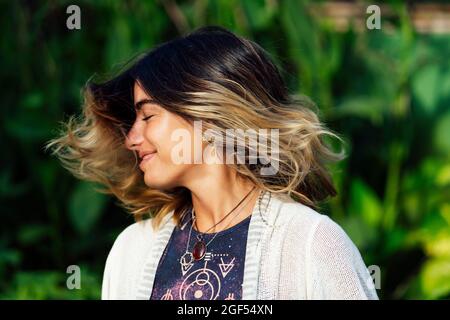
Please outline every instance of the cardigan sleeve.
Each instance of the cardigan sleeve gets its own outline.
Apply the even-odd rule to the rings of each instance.
[[[117,237],[109,253],[105,264],[102,283],[101,300],[129,300],[137,298],[139,281],[147,258],[155,240],[155,234],[152,223],[152,219],[146,219],[132,224],[126,227]],[[166,222],[171,216],[168,215],[162,223]]]
[[[101,300],[108,300],[117,299],[118,296],[116,290],[116,283],[119,276],[117,270],[119,266],[120,260],[120,255],[122,251],[123,244],[124,238],[124,232],[122,232],[116,239],[107,257],[104,269],[103,276],[101,294]]]
[[[327,216],[323,215],[316,225],[309,239],[308,244],[309,251],[307,264],[308,272],[308,295],[310,299],[338,300],[357,299],[370,299],[377,300],[378,298],[372,279],[358,249],[341,227]]]
[[[101,300],[111,300],[134,299],[135,285],[140,266],[142,265],[142,258],[145,251],[144,245],[149,242],[145,237],[144,239],[141,235],[145,227],[145,223],[134,223],[125,228],[117,237],[109,253],[105,264],[102,283]]]
[[[111,277],[111,255],[109,254],[106,261],[104,269],[103,276],[101,291],[101,299],[104,300],[110,300],[111,298],[110,291],[111,283],[110,285]]]

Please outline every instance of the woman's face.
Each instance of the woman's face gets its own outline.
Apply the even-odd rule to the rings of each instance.
[[[182,129],[186,130],[190,133],[190,137],[193,137],[193,126],[187,121],[178,115],[168,111],[154,102],[151,102],[150,98],[137,82],[134,84],[134,99],[136,111],[136,118],[134,123],[126,138],[126,144],[127,148],[136,152],[139,158],[139,167],[144,173],[144,181],[147,186],[160,190],[172,188],[183,184],[183,180],[187,178],[187,174],[193,167],[192,161],[186,164],[185,163],[177,164],[172,160],[172,149],[180,142],[172,141],[171,136],[174,131]]]

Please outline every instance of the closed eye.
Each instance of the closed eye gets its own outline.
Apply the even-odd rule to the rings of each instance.
[[[141,119],[144,121],[145,121],[151,118],[152,117],[154,116],[152,115],[148,116],[145,117]]]

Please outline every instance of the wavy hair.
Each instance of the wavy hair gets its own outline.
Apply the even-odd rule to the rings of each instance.
[[[137,221],[147,217],[153,218],[152,224],[157,228],[164,216],[174,210],[174,220],[179,223],[182,215],[192,206],[189,189],[178,187],[171,190],[155,190],[144,185],[143,174],[136,165],[136,154],[125,147],[125,138],[135,119],[136,113],[133,104],[133,87],[137,80],[142,87],[160,106],[190,121],[201,120],[206,127],[225,134],[226,128],[257,129],[278,129],[278,152],[271,152],[272,145],[266,150],[278,164],[278,171],[272,175],[261,175],[261,169],[265,164],[251,162],[227,164],[235,169],[241,177],[246,177],[263,190],[287,194],[293,199],[313,208],[323,199],[337,194],[326,166],[328,162],[339,161],[344,157],[343,153],[335,153],[324,141],[326,136],[343,141],[340,137],[325,127],[318,118],[315,104],[305,96],[294,97],[290,95],[277,68],[265,51],[253,41],[240,37],[221,27],[207,26],[168,42],[161,44],[134,60],[131,65],[107,81],[97,82],[90,79],[83,88],[84,101],[81,115],[71,117],[64,125],[58,137],[50,141],[47,145],[67,169],[78,178],[102,184],[103,192],[115,195],[126,209],[134,215]],[[216,143],[216,147],[227,147]]]

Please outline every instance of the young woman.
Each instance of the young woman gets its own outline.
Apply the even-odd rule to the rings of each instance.
[[[85,103],[82,117],[70,120],[61,136],[49,144],[68,169],[79,178],[102,183],[106,190],[118,198],[137,220],[118,236],[106,261],[102,289],[102,299],[378,299],[370,275],[358,250],[340,226],[317,211],[317,202],[337,194],[325,167],[326,162],[342,159],[324,144],[324,136],[339,138],[321,124],[308,99],[295,99],[290,96],[275,65],[261,47],[220,27],[204,27],[184,36],[158,46],[138,59],[124,71],[110,80],[102,83],[88,82],[85,91]]]

